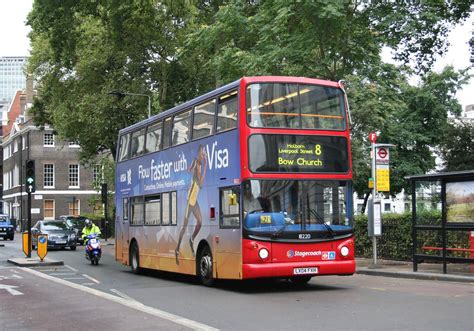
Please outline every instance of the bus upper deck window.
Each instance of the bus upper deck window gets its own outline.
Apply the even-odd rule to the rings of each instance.
[[[138,156],[143,154],[145,146],[145,129],[142,129],[132,133],[131,143],[130,152],[130,157],[133,157]]]
[[[128,159],[129,146],[130,136],[129,134],[124,134],[126,135],[122,135],[120,139],[119,156],[118,161],[122,161]]]
[[[197,139],[211,135],[213,132],[215,113],[215,107],[216,101],[212,100],[202,104],[195,107],[194,112],[193,138],[193,139]]]
[[[188,142],[190,137],[191,117],[191,110],[187,110],[178,114],[174,116],[174,120],[172,132],[172,146],[175,146],[184,143]]]
[[[227,94],[220,97],[218,106],[217,115],[217,132],[225,131],[236,127],[237,125],[238,104],[237,91],[232,92]]]
[[[321,129],[340,130],[344,129],[344,103],[342,91],[336,88],[312,85],[300,85],[299,89],[301,106],[302,128],[317,129]]]
[[[162,135],[162,122],[158,122],[148,127],[146,137],[146,151],[144,152],[148,153],[160,150],[160,147]]]

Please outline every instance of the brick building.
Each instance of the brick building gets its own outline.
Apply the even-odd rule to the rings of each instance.
[[[3,150],[3,211],[18,220],[27,220],[27,195],[25,191],[25,161],[30,159],[35,161],[36,184],[36,191],[32,196],[32,221],[43,219],[57,219],[62,215],[77,215],[87,213],[92,213],[97,209],[94,202],[97,198],[99,193],[92,186],[93,182],[100,174],[99,167],[87,168],[79,163],[79,156],[80,146],[72,142],[59,141],[53,132],[52,128],[46,127],[43,131],[36,127],[28,117],[27,110],[31,104],[32,98],[32,92],[21,91],[16,94],[9,110],[8,123],[4,122],[2,146]],[[32,91],[31,85],[26,89]]]

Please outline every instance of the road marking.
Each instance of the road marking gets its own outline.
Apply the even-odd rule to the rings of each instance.
[[[0,284],[0,290],[3,289],[10,293],[10,294],[15,296],[19,295],[23,295],[23,293],[17,290],[14,289],[19,287],[18,286],[6,285]]]
[[[65,267],[75,272],[78,272],[78,270],[68,265],[64,265]]]
[[[96,283],[96,284],[100,284],[100,281],[97,280],[92,277],[91,277],[86,274],[82,274],[82,276]]]
[[[217,331],[219,330],[208,325],[204,324],[185,318],[145,305],[137,301],[129,301],[126,299],[88,287],[77,284],[58,278],[51,276],[29,268],[23,268],[22,271],[38,276],[75,289],[97,296],[133,309],[144,312],[149,314],[195,330],[200,330]]]
[[[76,275],[76,273],[64,273],[58,272],[60,273],[51,273],[48,275],[55,276],[69,276]]]
[[[65,280],[84,280],[84,278],[82,277],[70,277],[66,278],[62,278]]]
[[[111,292],[115,293],[121,297],[127,300],[134,301],[138,302],[138,301],[123,293],[115,289],[110,289]]]
[[[0,280],[13,279],[22,279],[22,277],[18,275],[14,275],[8,276],[0,275]]]
[[[95,283],[82,283],[83,286],[88,286],[95,285]]]

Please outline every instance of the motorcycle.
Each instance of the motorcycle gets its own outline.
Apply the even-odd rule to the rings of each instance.
[[[101,247],[99,239],[97,235],[96,234],[92,234],[85,237],[87,241],[86,246],[86,251],[85,256],[87,260],[90,260],[92,265],[98,265],[100,260],[102,251],[101,252]]]

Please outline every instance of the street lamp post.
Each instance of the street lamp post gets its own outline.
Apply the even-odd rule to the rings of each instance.
[[[114,95],[120,97],[127,96],[125,95],[134,96],[140,96],[147,97],[148,99],[148,118],[151,117],[151,99],[150,95],[137,93],[133,93],[118,91],[113,91],[108,93],[110,95]]]

